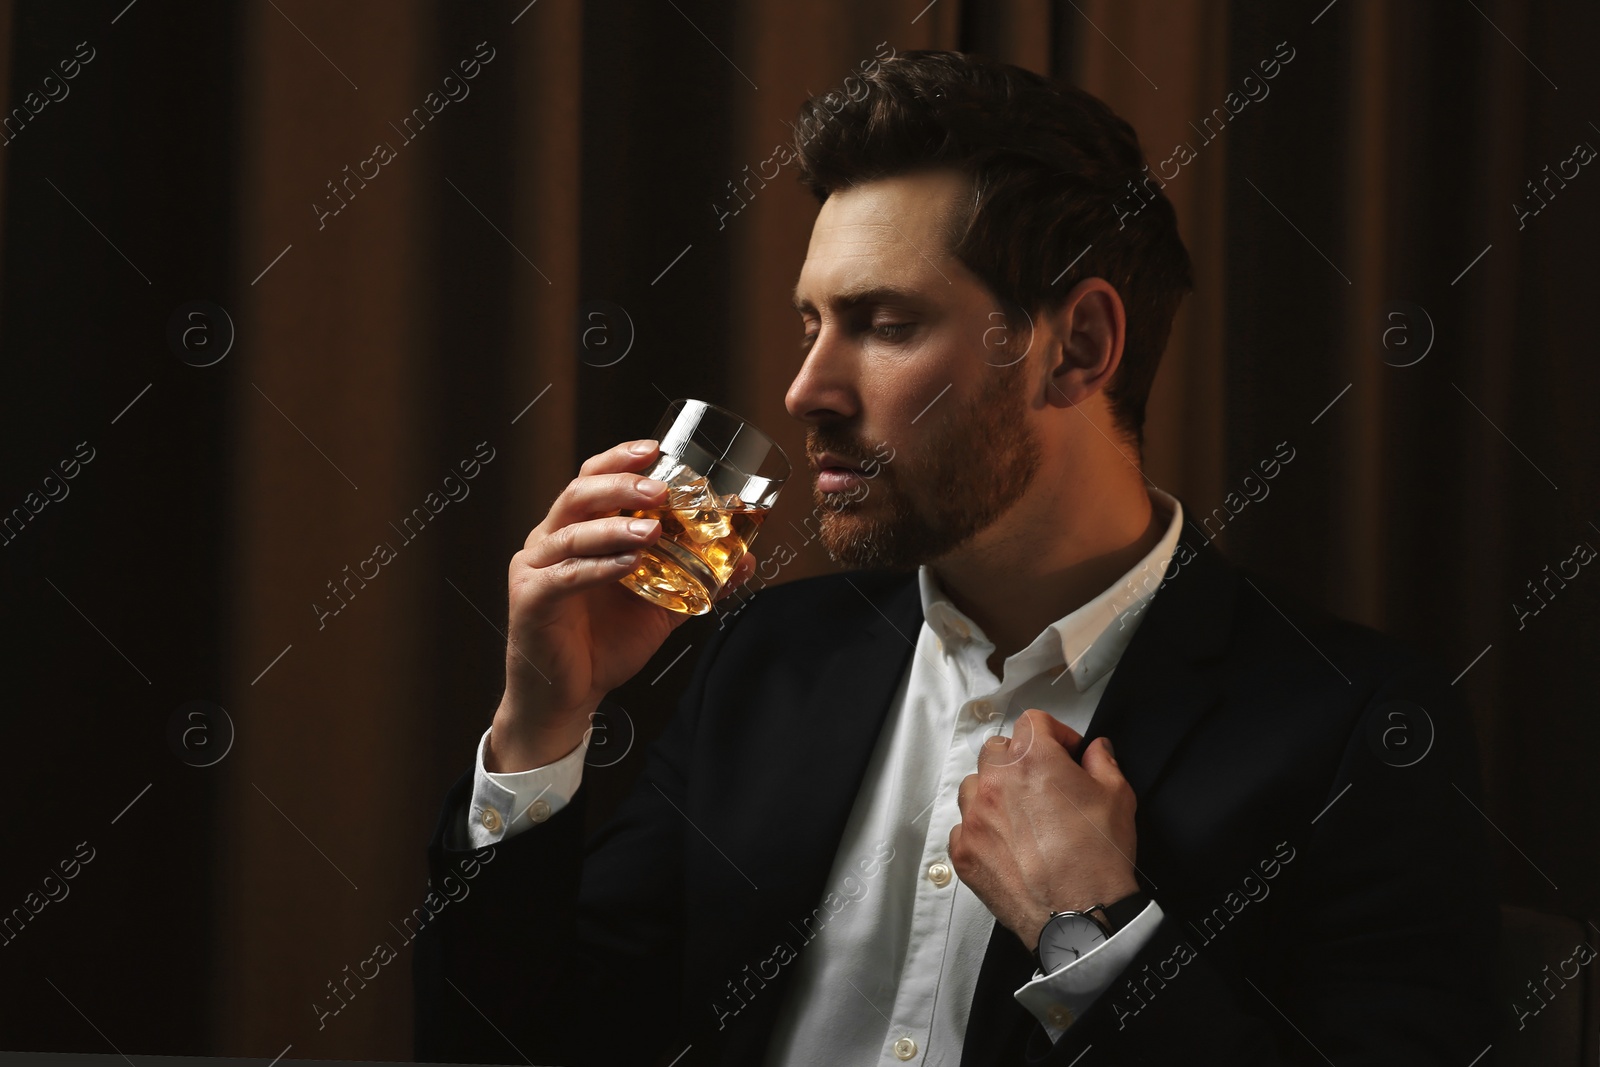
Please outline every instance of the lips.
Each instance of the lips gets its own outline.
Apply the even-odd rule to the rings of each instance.
[[[859,472],[852,469],[836,468],[824,468],[819,472],[817,480],[818,489],[824,493],[834,493],[846,491],[853,485],[863,480],[863,475]]]
[[[825,494],[845,492],[865,479],[866,475],[863,467],[837,453],[824,452],[811,457],[811,461],[817,472],[817,489]]]
[[[852,462],[837,453],[823,452],[812,457],[811,461],[814,467],[820,472],[833,471],[861,473],[864,469],[863,465]]]

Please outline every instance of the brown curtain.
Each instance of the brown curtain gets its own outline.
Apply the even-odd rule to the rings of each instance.
[[[0,48],[0,115],[9,114],[12,104],[10,93],[13,49],[9,47]],[[12,0],[0,0],[0,40],[10,41],[14,30],[14,17]],[[0,165],[0,202],[4,202],[6,177],[9,168]],[[0,224],[0,251],[3,251],[5,227]],[[5,260],[0,255],[0,266]],[[0,275],[0,285],[5,281]]]
[[[470,740],[487,722],[504,618],[504,567],[545,502],[572,476],[577,408],[570,331],[578,306],[582,136],[579,8],[555,3],[474,20],[425,4],[403,12],[377,2],[299,11],[293,23],[270,4],[252,4],[245,31],[243,187],[239,194],[241,337],[252,372],[239,386],[235,493],[242,586],[237,604],[238,709],[248,727],[225,802],[218,974],[218,1049],[278,1052],[300,1032],[307,1056],[410,1057],[408,919],[423,897],[422,853],[444,785],[471,757]],[[382,941],[402,954],[369,982],[342,986]],[[394,152],[373,180],[368,162],[376,141]],[[394,553],[380,568],[372,557],[380,542]]]
[[[1600,871],[1591,850],[1600,800],[1586,785],[1600,732],[1591,715],[1600,577],[1546,578],[1581,540],[1598,546],[1594,344],[1580,317],[1592,306],[1600,179],[1580,172],[1518,224],[1525,183],[1600,136],[1591,116],[1600,12],[1571,3],[1381,4],[1373,0],[1263,4],[1139,0],[625,4],[546,0],[489,5],[249,0],[217,23],[215,93],[229,103],[227,130],[168,131],[173,161],[187,136],[228,143],[235,164],[210,174],[199,213],[228,269],[155,309],[116,304],[129,336],[158,335],[177,299],[220,289],[238,330],[222,406],[193,394],[184,425],[216,452],[219,566],[149,590],[144,616],[71,582],[60,559],[40,564],[140,661],[140,623],[194,609],[218,648],[215,694],[239,729],[235,748],[193,800],[164,784],[144,802],[155,829],[123,823],[124,842],[181,841],[199,874],[190,884],[209,938],[172,955],[208,953],[213,986],[196,1052],[401,1060],[410,1057],[411,956],[399,928],[425,893],[423,854],[445,787],[464,770],[501,694],[506,563],[584,456],[652,429],[669,396],[701,396],[745,412],[800,459],[804,432],[782,408],[798,360],[787,294],[803,260],[815,205],[788,173],[751,183],[807,94],[830,91],[880,47],[972,49],[1082,83],[1136,125],[1153,165],[1193,146],[1168,187],[1195,265],[1196,289],[1182,307],[1148,410],[1145,469],[1231,557],[1338,613],[1413,641],[1457,678],[1476,715],[1504,899],[1577,914],[1600,913]],[[138,152],[104,75],[3,159],[6,339],[48,336],[17,273],[66,234],[105,255],[104,278],[138,285],[42,182],[66,171],[39,158],[79,111],[122,128],[118,161]],[[694,620],[612,702],[633,757],[589,773],[597,817],[627,788],[713,623]],[[115,171],[82,165],[67,187],[164,284],[185,268]],[[89,25],[114,71],[163,39],[159,10],[142,4],[111,29],[116,2]],[[784,533],[810,502],[791,492],[762,537],[800,551],[785,580],[832,570],[820,547]],[[51,61],[78,37],[64,15],[17,3],[56,29],[28,53]],[[1258,500],[1244,486],[1282,443],[1295,453]],[[128,373],[92,399],[111,414],[148,380]],[[400,952],[373,980],[343,984],[383,941]],[[196,536],[177,527],[143,563],[152,573]],[[38,76],[11,63],[14,43],[0,52],[6,90]],[[90,769],[117,768],[116,754],[80,745]],[[175,1035],[130,1014],[111,1028]],[[40,580],[40,604],[81,626]],[[79,1020],[44,988],[64,1034]],[[148,884],[139,899],[157,921],[166,906]],[[1271,90],[1240,109],[1247,77]],[[139,682],[106,653],[115,686]],[[466,482],[459,463],[493,453]],[[1262,78],[1282,42],[1294,55]],[[393,553],[370,578],[377,545]],[[448,474],[470,493],[446,498]],[[379,142],[394,156],[370,169]]]

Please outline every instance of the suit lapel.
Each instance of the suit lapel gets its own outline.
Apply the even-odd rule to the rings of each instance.
[[[1218,694],[1217,684],[1202,667],[1223,650],[1230,635],[1238,580],[1236,572],[1208,542],[1182,540],[1160,587],[1146,609],[1146,616],[1117,664],[1085,736],[1086,743],[1104,735],[1114,743],[1119,765],[1142,803],[1156,787],[1164,768],[1186,735],[1210,707]]]
[[[788,748],[773,768],[769,792],[775,791],[783,835],[782,845],[763,856],[760,864],[770,870],[770,882],[792,887],[780,900],[787,915],[807,915],[817,904],[891,701],[913,653],[922,618],[920,597],[915,578],[886,587],[845,575],[859,595],[862,618],[854,635],[837,642],[819,672],[797,719],[783,726]]]
[[[803,698],[781,714],[764,716],[763,733],[750,742],[755,751],[770,751],[777,757],[762,764],[760,785],[745,795],[767,798],[756,807],[761,826],[736,835],[749,859],[744,871],[758,888],[755,905],[717,916],[728,929],[729,959],[712,962],[708,979],[739,978],[741,964],[768,956],[781,938],[802,952],[804,941],[793,925],[809,916],[827,890],[826,882],[878,736],[914,648],[923,617],[916,576],[851,573],[843,576],[855,589],[849,595],[860,611],[842,627]],[[769,987],[753,998],[730,1028],[721,1063],[758,1063],[793,967],[784,967]],[[741,881],[732,889],[748,901],[747,886]],[[740,878],[729,869],[718,876]],[[755,785],[745,780],[735,791]]]
[[[1181,542],[1159,588],[1111,676],[1085,735],[1085,744],[1105,735],[1114,743],[1118,763],[1144,809],[1181,742],[1219,698],[1220,689],[1203,665],[1222,651],[1230,635],[1238,580],[1236,572],[1209,543],[1188,535]],[[1036,1020],[1012,995],[1033,977],[1033,959],[1013,933],[995,921],[976,987],[963,1048],[962,1067],[990,1067],[1019,1060]]]

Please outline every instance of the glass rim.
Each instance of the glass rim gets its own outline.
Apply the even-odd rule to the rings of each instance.
[[[786,482],[794,472],[794,467],[786,453],[776,441],[745,417],[721,405],[691,397],[680,397],[669,401],[669,412],[676,405],[698,404],[737,421],[741,427],[753,432],[773,450],[777,453],[787,469],[781,479],[768,479],[769,481]],[[762,477],[746,471],[738,465],[725,459],[720,458],[716,460],[750,478]]]

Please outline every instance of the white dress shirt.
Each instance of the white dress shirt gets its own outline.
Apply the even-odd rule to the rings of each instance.
[[[1165,535],[1147,555],[1100,595],[1046,627],[1028,647],[1004,659],[999,680],[986,663],[995,646],[944,594],[928,566],[917,571],[924,618],[908,668],[890,705],[825,886],[843,904],[800,937],[790,993],[783,1002],[763,1067],[840,1063],[895,1065],[911,1062],[957,1067],[971,1003],[995,919],[956,875],[948,857],[948,833],[961,820],[956,798],[960,780],[976,771],[977,750],[988,736],[1010,731],[1021,711],[1035,707],[1085,734],[1108,680],[1175,552],[1183,518],[1178,500],[1153,486],[1149,491],[1158,515],[1170,515]],[[568,802],[580,783],[586,742],[553,764],[517,773],[490,773],[482,763],[487,729],[478,746],[474,788],[465,830],[475,849],[544,821]],[[1153,933],[1163,914],[1154,901],[1106,942],[1049,975],[1036,974],[1013,996],[1039,1020],[1053,1041],[1111,984]]]

